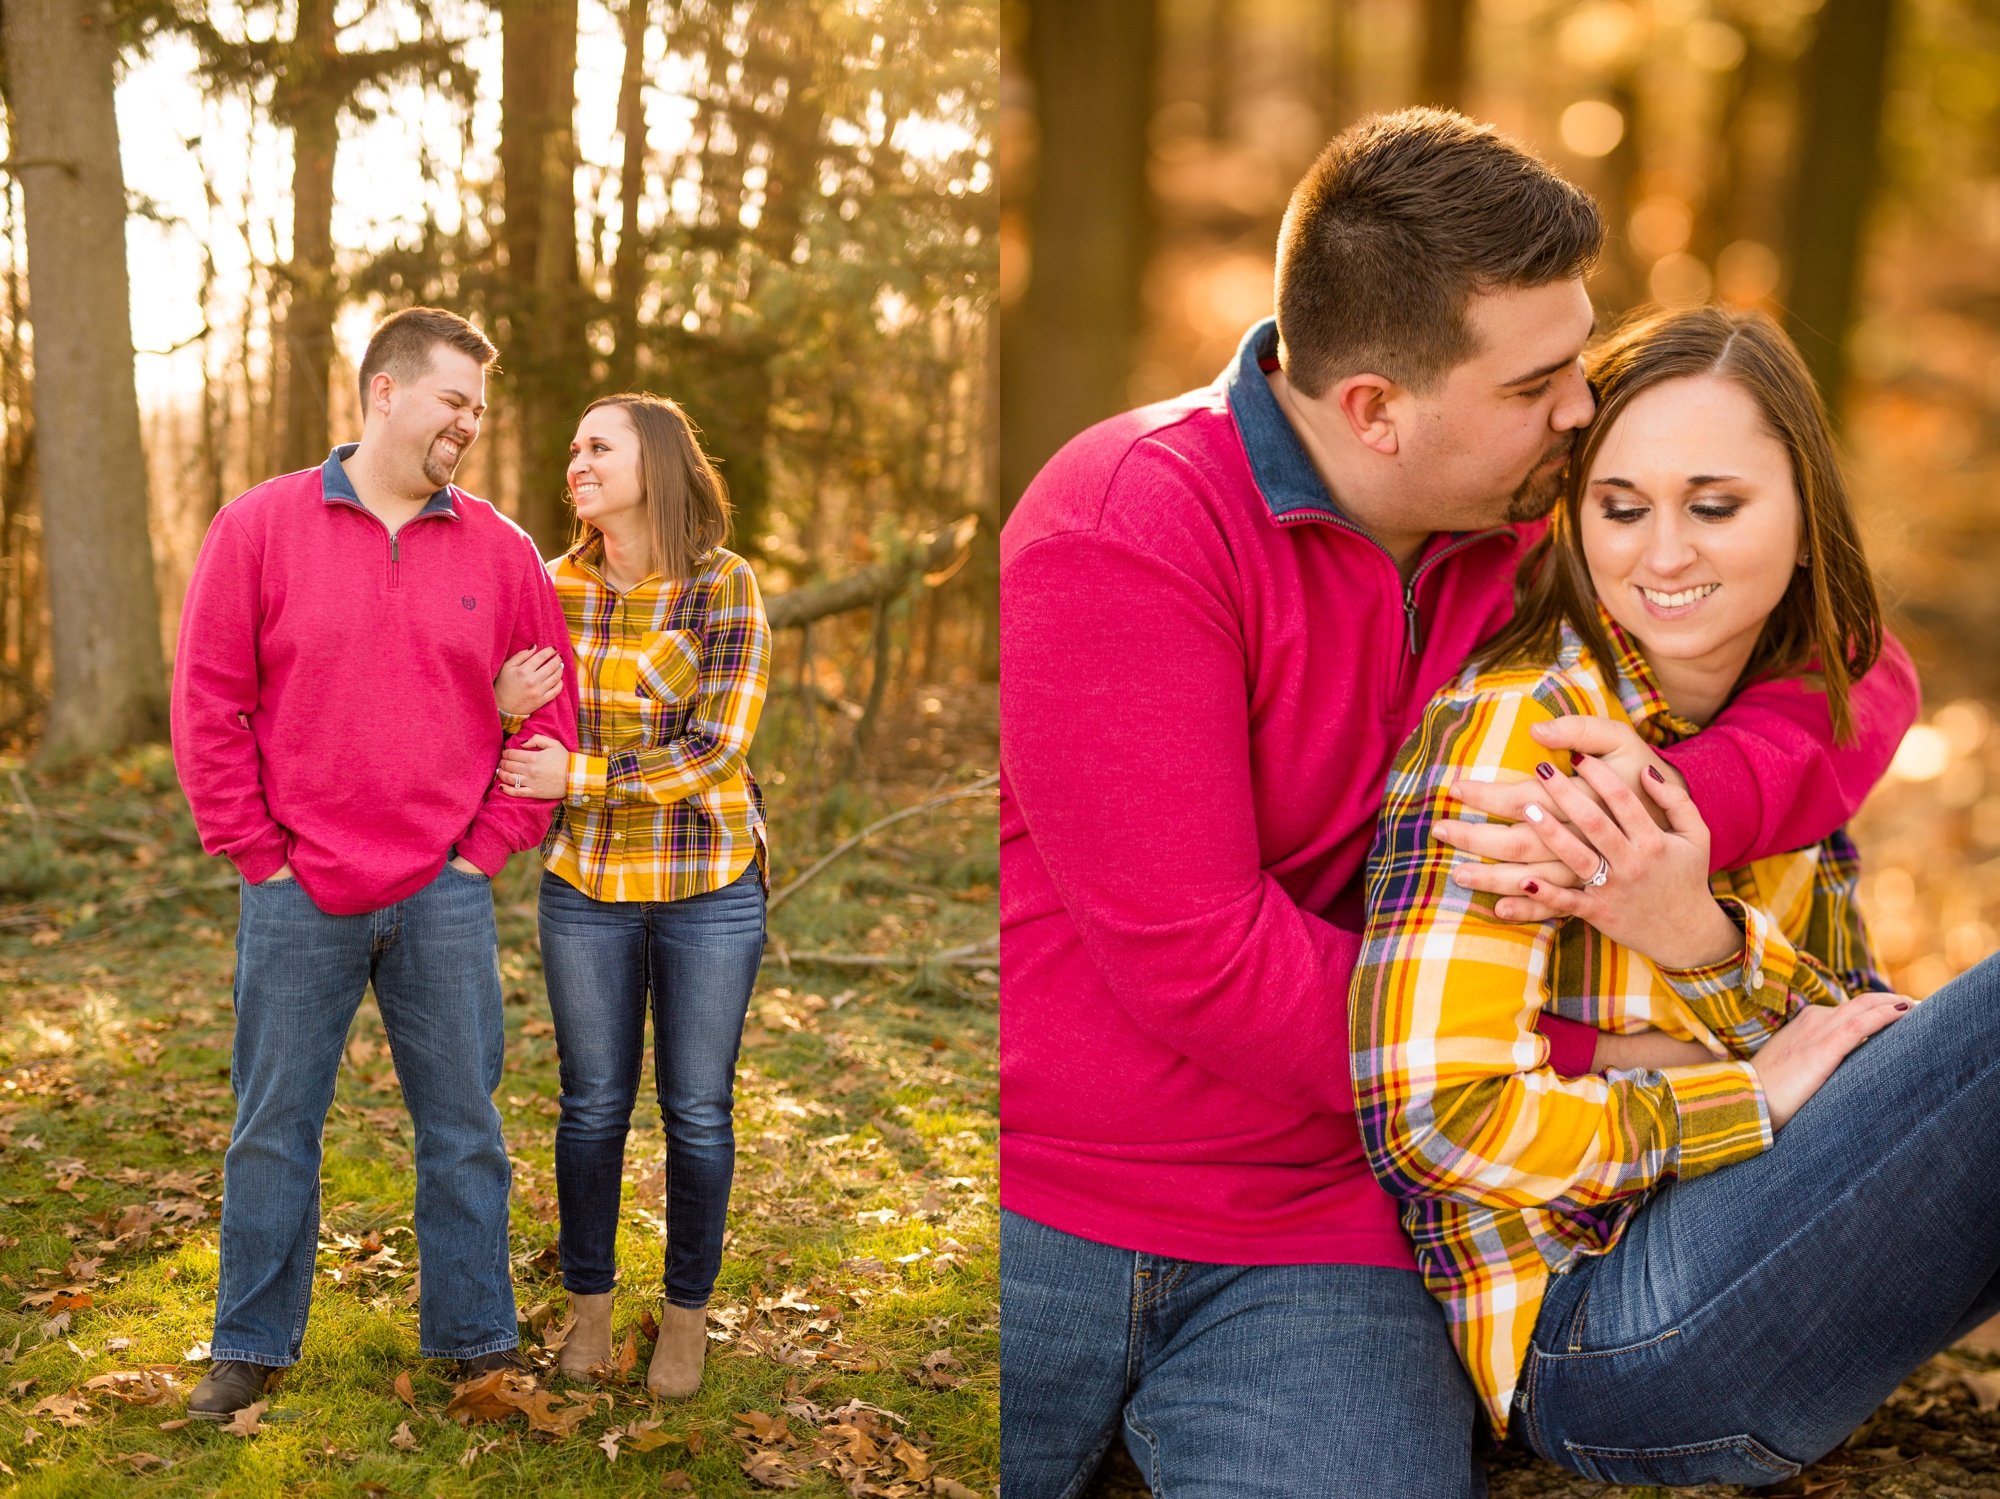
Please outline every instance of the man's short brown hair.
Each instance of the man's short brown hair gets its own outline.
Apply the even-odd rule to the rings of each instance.
[[[1420,107],[1364,120],[1331,142],[1293,192],[1280,234],[1276,282],[1277,319],[1286,378],[1305,395],[1317,398],[1350,374],[1375,372],[1417,392],[1432,389],[1451,369],[1477,352],[1477,341],[1465,317],[1470,298],[1478,292],[1549,284],[1583,274],[1600,250],[1605,230],[1595,202],[1520,146],[1454,112]]]
[[[378,325],[370,336],[359,370],[358,383],[364,416],[369,406],[369,387],[375,374],[385,372],[401,384],[421,378],[431,367],[433,350],[443,344],[473,358],[485,369],[497,358],[497,349],[480,330],[458,314],[439,308],[413,307],[394,314]]]

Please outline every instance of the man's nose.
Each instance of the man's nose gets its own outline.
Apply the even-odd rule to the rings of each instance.
[[[1557,377],[1560,395],[1551,416],[1552,429],[1559,432],[1576,431],[1589,424],[1595,413],[1595,399],[1583,374],[1580,358]]]

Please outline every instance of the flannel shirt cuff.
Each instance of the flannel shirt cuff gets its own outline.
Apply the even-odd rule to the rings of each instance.
[[[592,800],[603,800],[606,794],[607,760],[600,756],[572,753],[569,758],[569,768],[564,798],[571,804],[581,806]]]
[[[638,752],[631,750],[621,750],[608,757],[605,778],[605,794],[608,800],[635,800],[643,797],[643,780]]]
[[[1788,989],[1798,962],[1798,953],[1770,915],[1731,896],[1717,897],[1722,910],[1744,935],[1744,946],[1736,955],[1717,963],[1682,969],[1659,966],[1658,971],[1679,996],[1704,1017],[1714,1007],[1702,1003],[1739,994],[1752,1005],[1778,1008],[1777,994]],[[1775,985],[1767,1001],[1763,990]]]
[[[1673,1096],[1679,1119],[1680,1136],[1677,1149],[1677,1176],[1684,1181],[1740,1160],[1751,1159],[1768,1149],[1774,1139],[1766,1101],[1754,1067],[1747,1062],[1732,1061],[1666,1069],[1662,1074]]]
[[[503,727],[503,737],[510,738],[518,733],[527,720],[525,715],[515,715],[502,713],[501,720]]]

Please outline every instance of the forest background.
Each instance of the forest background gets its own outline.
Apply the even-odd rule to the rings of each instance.
[[[1923,671],[1927,710],[1853,828],[1865,856],[1861,900],[1879,953],[1900,989],[1924,996],[1995,950],[2000,929],[2000,494],[2000,12],[1984,0],[1026,0],[1002,0],[1000,289],[1004,412],[1001,492],[1013,499],[1060,443],[1093,420],[1212,381],[1251,324],[1272,311],[1273,246],[1289,190],[1329,138],[1363,115],[1422,103],[1457,108],[1521,141],[1600,200],[1611,237],[1588,286],[1603,325],[1639,306],[1717,300],[1770,310],[1797,338],[1839,422],[1848,472],[1892,623]],[[2000,1493],[2000,1335],[1928,1363],[1841,1451],[1782,1491],[1832,1496]],[[1508,1456],[1492,1467],[1495,1495],[1625,1493]],[[1144,1492],[1115,1451],[1095,1493]]]
[[[0,1224],[0,1487],[33,1494],[801,1492],[965,1497],[997,1478],[996,948],[998,397],[997,8],[957,0],[12,0],[0,13]],[[636,386],[679,399],[719,461],[776,631],[770,694],[751,754],[772,824],[770,937],[737,1069],[739,1163],[703,1391],[689,1402],[652,1402],[643,1385],[666,1221],[658,1115],[642,1100],[628,1148],[615,1365],[582,1382],[552,1376],[565,1321],[551,1169],[559,1083],[535,930],[536,857],[518,855],[494,883],[509,1042],[499,1106],[515,1171],[511,1252],[524,1347],[554,1390],[525,1405],[468,1395],[417,1356],[409,1119],[373,1000],[355,1018],[328,1126],[312,1333],[260,1427],[189,1425],[178,1409],[206,1361],[229,1096],[234,877],[202,853],[166,747],[166,686],[185,585],[209,522],[237,493],[360,435],[355,365],[375,320],[420,302],[470,316],[501,348],[483,433],[455,475],[557,554],[571,541],[563,474],[574,421],[591,397]]]

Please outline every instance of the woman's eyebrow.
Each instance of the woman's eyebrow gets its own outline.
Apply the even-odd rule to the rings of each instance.
[[[1691,475],[1687,482],[1689,487],[1701,487],[1716,483],[1740,481],[1740,476],[1734,475],[1703,475]]]
[[[1607,485],[1627,490],[1637,491],[1638,486],[1632,481],[1619,477],[1607,477],[1603,478],[1595,478],[1590,481],[1591,485]]]

